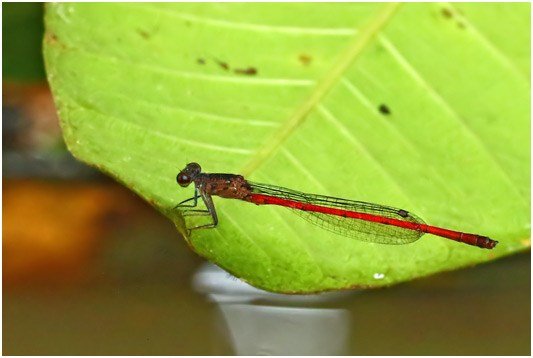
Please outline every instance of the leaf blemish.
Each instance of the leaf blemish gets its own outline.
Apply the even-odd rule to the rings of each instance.
[[[441,11],[442,15],[447,18],[451,18],[453,17],[453,13],[448,9],[447,8],[443,8]]]
[[[389,108],[384,104],[381,104],[378,108],[379,110],[382,114],[389,115],[391,112]]]
[[[139,34],[141,36],[146,39],[150,38],[150,34],[147,32],[143,30],[139,29],[137,29],[137,31]]]
[[[197,61],[198,64],[203,65],[206,63],[204,59],[200,58],[198,58]]]
[[[301,63],[305,66],[309,66],[312,60],[313,59],[309,56],[305,54],[301,54],[298,58]]]
[[[227,63],[219,60],[215,60],[218,64],[219,66],[225,70],[229,70],[229,67]]]
[[[250,75],[256,75],[257,73],[257,69],[253,67],[249,67],[245,69],[236,69],[233,71],[237,74]]]
[[[46,38],[49,42],[51,45],[55,45],[57,42],[57,36],[55,32],[51,32],[47,34]]]

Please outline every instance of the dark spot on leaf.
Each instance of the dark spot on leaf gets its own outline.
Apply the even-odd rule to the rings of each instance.
[[[143,30],[139,29],[137,31],[142,37],[146,39],[150,38],[150,34],[147,32]]]
[[[55,32],[49,32],[46,36],[46,38],[51,45],[55,45],[57,41],[57,36]]]
[[[242,69],[235,69],[234,72],[238,74],[249,75],[256,75],[257,73],[257,69],[252,67],[248,67],[250,68]]]
[[[313,59],[309,56],[305,54],[301,54],[299,57],[300,62],[305,66],[309,66],[312,60]]]
[[[447,8],[443,8],[441,11],[442,15],[447,18],[451,18],[453,17],[453,13],[448,9]]]
[[[229,68],[228,64],[225,62],[217,60],[215,60],[218,64],[219,66],[225,70],[228,70]]]
[[[390,110],[385,104],[381,104],[379,107],[379,111],[383,114],[388,115],[392,112]]]
[[[198,58],[197,61],[198,64],[203,65],[206,63],[204,59],[200,58]]]
[[[464,23],[460,21],[458,21],[457,24],[460,29],[465,29],[466,27]]]

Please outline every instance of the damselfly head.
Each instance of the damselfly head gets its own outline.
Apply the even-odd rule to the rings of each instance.
[[[184,170],[186,170],[190,172],[191,173],[195,173],[193,174],[200,173],[201,171],[201,167],[198,163],[192,162],[193,163],[189,163]]]
[[[201,168],[199,164],[195,163],[189,163],[177,176],[177,181],[180,186],[185,187],[189,185],[194,179],[195,175],[201,172]]]

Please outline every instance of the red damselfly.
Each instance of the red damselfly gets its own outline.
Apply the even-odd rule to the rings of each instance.
[[[405,210],[382,205],[300,192],[268,184],[261,184],[248,181],[240,175],[217,173],[202,173],[200,165],[196,163],[189,163],[177,176],[177,181],[183,188],[194,182],[195,188],[195,193],[193,197],[182,202],[175,207],[181,208],[196,207],[200,196],[208,210],[184,209],[183,216],[212,216],[212,223],[191,228],[191,229],[214,228],[219,222],[211,196],[215,195],[225,198],[238,199],[260,205],[277,205],[289,208],[306,220],[326,230],[351,238],[363,241],[384,244],[404,244],[411,243],[419,239],[423,234],[428,233],[482,248],[493,249],[498,242],[487,237],[474,234],[458,232],[427,225],[422,219]],[[190,200],[192,204],[186,205]]]

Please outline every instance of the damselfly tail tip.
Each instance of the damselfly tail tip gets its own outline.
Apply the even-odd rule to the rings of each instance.
[[[479,236],[477,242],[477,246],[483,248],[489,249],[493,249],[499,242],[495,240],[493,240],[487,237],[481,236]]]

